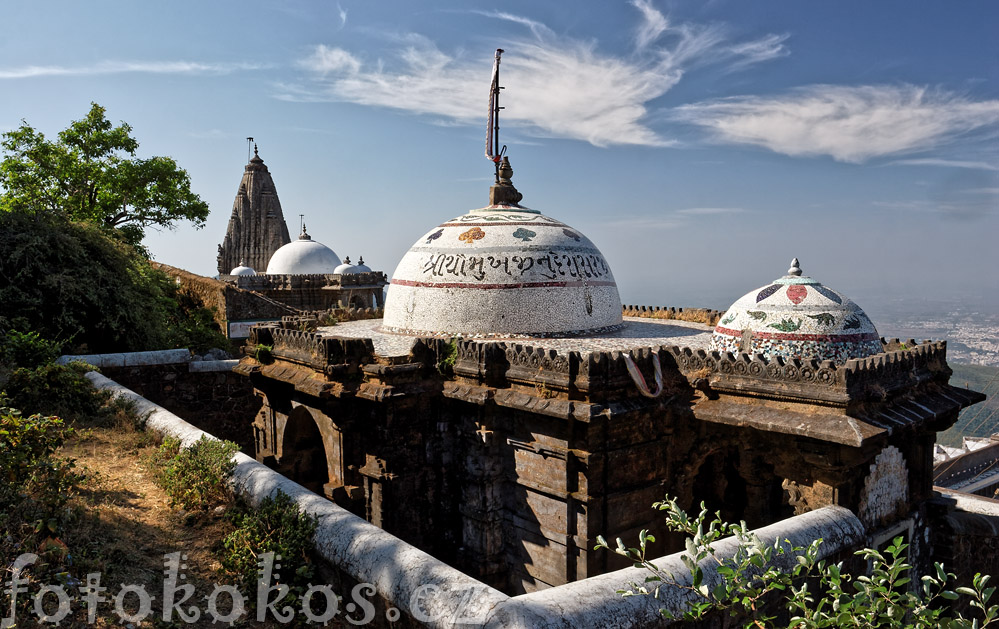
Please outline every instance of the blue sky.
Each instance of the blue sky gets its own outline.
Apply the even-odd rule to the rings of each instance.
[[[525,204],[580,228],[604,251],[627,303],[725,307],[744,293],[782,274],[797,255],[806,273],[853,297],[874,316],[888,304],[960,299],[974,307],[999,305],[999,4],[988,2],[663,2],[485,2],[339,1],[305,2],[4,2],[0,34],[0,130],[12,129],[24,119],[50,136],[85,114],[92,100],[106,106],[110,119],[132,124],[142,156],[171,155],[190,172],[195,190],[213,209],[206,228],[153,232],[146,241],[158,260],[204,274],[214,274],[216,244],[221,243],[252,135],[271,171],[292,233],[304,213],[312,235],[337,251],[390,274],[406,248],[432,225],[485,204],[492,166],[482,155],[489,75],[494,48],[503,47],[503,131]]]

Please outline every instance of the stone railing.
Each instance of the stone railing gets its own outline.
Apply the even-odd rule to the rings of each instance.
[[[622,305],[622,316],[658,319],[665,319],[680,320],[701,323],[711,326],[716,326],[725,312],[712,309],[655,306]]]
[[[269,323],[253,326],[250,331],[249,341],[244,348],[244,353],[249,356],[258,356],[258,346],[267,346],[272,357],[303,365],[332,377],[342,373],[356,373],[361,365],[373,361],[374,349],[371,339],[349,339],[332,336],[320,335],[313,331],[292,328],[292,323]]]
[[[788,359],[686,348],[675,345],[654,346],[627,352],[649,383],[653,381],[654,369],[653,355],[657,355],[668,388],[707,385],[716,390],[823,401],[839,405],[866,400],[882,401],[928,381],[946,384],[952,371],[946,365],[946,342],[901,342],[896,339],[883,342],[884,352],[866,358],[850,360],[840,366],[832,361]],[[622,352],[559,352],[543,347],[543,343],[469,340],[456,340],[457,352],[453,373],[500,386],[505,381],[544,385],[554,391],[609,392],[634,388]],[[263,324],[252,327],[247,355],[252,355],[252,345],[270,345],[273,356],[309,366],[330,375],[349,363],[355,367],[364,361],[373,361],[373,346],[370,339],[349,339],[312,332],[315,319],[308,317],[287,317],[280,323]],[[446,340],[422,338],[415,344],[411,360],[420,361],[426,356],[441,356]],[[349,311],[364,318],[377,317],[381,310],[361,309]]]
[[[283,290],[310,288],[339,287],[343,288],[381,286],[387,283],[387,277],[384,272],[372,271],[363,273],[349,274],[262,274],[243,276],[221,275],[220,280],[233,283],[241,289],[254,291]]]

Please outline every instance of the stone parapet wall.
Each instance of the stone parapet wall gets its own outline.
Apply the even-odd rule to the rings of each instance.
[[[100,367],[101,373],[175,413],[184,415],[203,429],[238,443],[243,450],[252,456],[254,451],[253,435],[248,425],[248,418],[252,418],[261,407],[261,400],[253,394],[253,388],[248,380],[232,371],[238,360],[212,361],[192,361],[189,350],[166,350],[168,351],[60,357],[59,362],[65,363],[75,359]]]
[[[182,293],[189,295],[195,302],[212,311],[214,317],[221,329],[226,330],[227,322],[251,319],[277,319],[283,316],[298,313],[297,309],[262,295],[241,289],[228,283],[199,275],[161,263],[152,262],[153,266],[175,278]]]
[[[220,279],[227,283],[231,283],[241,289],[254,291],[293,290],[313,288],[341,288],[345,289],[379,287],[384,286],[387,282],[387,277],[383,272],[372,271],[363,273],[349,274],[261,274],[243,276],[221,275]]]
[[[648,381],[652,381],[654,354],[658,359],[666,380],[671,372],[698,386],[709,386],[715,390],[817,400],[842,406],[864,402],[882,403],[917,386],[933,384],[946,385],[952,372],[946,362],[946,341],[901,344],[897,339],[883,342],[884,352],[838,365],[832,361],[768,359],[764,356],[692,349],[675,345],[651,347],[627,352]],[[474,340],[456,340],[455,373],[464,377],[539,383],[558,391],[603,392],[634,388],[623,352],[562,353],[530,344],[530,340],[485,342]],[[272,345],[274,358],[286,357],[321,370],[340,363],[348,353],[356,363],[374,359],[372,343],[365,339],[342,339],[301,328],[304,321],[292,316],[281,322],[257,326],[251,331],[250,344]],[[421,337],[413,348],[413,358],[422,354],[439,356],[449,340]]]
[[[679,320],[702,323],[711,326],[716,326],[725,312],[712,309],[656,306],[622,305],[622,316],[657,319]]]

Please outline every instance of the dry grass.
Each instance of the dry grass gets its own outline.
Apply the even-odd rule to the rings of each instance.
[[[114,596],[122,584],[142,584],[156,598],[153,608],[156,613],[139,627],[166,626],[150,622],[158,613],[163,586],[164,554],[180,551],[187,556],[185,574],[196,589],[196,598],[190,602],[203,608],[203,600],[222,579],[216,572],[219,566],[212,553],[212,548],[232,527],[220,514],[211,514],[196,520],[188,514],[170,508],[168,496],[157,483],[150,462],[159,442],[148,433],[116,427],[87,430],[65,446],[60,453],[63,457],[73,458],[86,477],[70,505],[77,513],[74,525],[65,532],[63,539],[72,554],[72,574],[83,581],[87,573],[98,572],[102,574],[102,584]],[[74,614],[80,624],[63,622],[61,626],[120,627],[111,602],[99,609],[98,622],[93,625],[83,625],[84,614]],[[182,626],[212,627],[210,619]]]
[[[657,310],[643,310],[632,308],[626,308],[624,312],[624,316],[643,318],[670,320],[679,320],[704,324],[709,326],[713,326],[717,325],[723,313],[713,310],[694,308],[686,308],[681,310],[666,308],[661,308]]]

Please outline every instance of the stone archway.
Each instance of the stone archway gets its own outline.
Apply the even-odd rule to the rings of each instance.
[[[285,424],[281,440],[281,456],[275,470],[314,492],[323,495],[325,485],[330,479],[329,469],[323,436],[314,418],[306,407],[298,406],[291,411]]]

